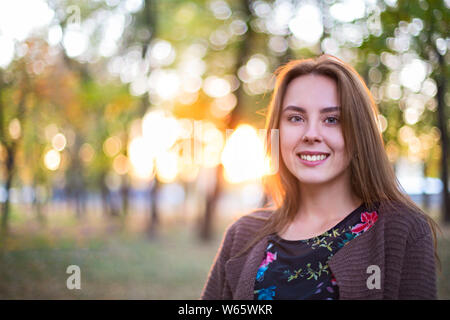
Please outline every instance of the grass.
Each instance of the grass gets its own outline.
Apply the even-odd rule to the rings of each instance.
[[[16,235],[3,244],[3,248],[0,252],[0,299],[198,299],[220,241],[219,237],[210,243],[205,244],[198,241],[191,230],[178,225],[172,227],[155,240],[150,240],[141,234],[117,232],[107,236],[103,235],[86,238],[69,235],[56,237],[49,234],[32,235],[28,236]],[[69,276],[66,272],[68,265],[79,265],[81,272],[81,290],[68,290],[65,282]]]
[[[220,242],[224,230],[228,221],[216,225],[216,237],[211,243],[205,244],[198,241],[190,225],[174,224],[162,230],[158,238],[150,240],[140,232],[126,232],[110,226],[101,228],[90,225],[67,229],[56,228],[43,230],[33,227],[19,231],[18,229],[5,241],[0,244],[0,299],[198,299]],[[450,299],[450,230],[444,230],[444,236],[439,239],[439,252],[442,263],[442,273],[438,274],[438,299]],[[68,290],[65,282],[69,276],[66,272],[68,265],[78,265],[81,270],[81,290]]]

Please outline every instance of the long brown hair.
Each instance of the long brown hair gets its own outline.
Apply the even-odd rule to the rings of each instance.
[[[337,58],[330,55],[322,55],[315,59],[293,60],[282,66],[276,70],[276,81],[274,91],[268,109],[266,121],[266,153],[268,157],[272,156],[272,142],[271,133],[273,129],[279,129],[280,118],[284,96],[290,81],[302,75],[313,74],[328,76],[336,81],[342,111],[340,119],[347,153],[350,157],[351,183],[352,190],[363,202],[369,210],[377,208],[383,210],[394,208],[394,204],[402,204],[411,210],[419,212],[425,216],[432,230],[434,242],[436,260],[440,262],[437,252],[436,230],[439,226],[426,214],[403,192],[385,151],[382,136],[378,126],[378,109],[364,81],[354,68]],[[279,161],[279,167],[277,173],[263,177],[264,188],[273,201],[272,207],[263,209],[272,211],[267,218],[250,215],[255,218],[265,220],[264,226],[241,252],[237,256],[242,254],[267,235],[280,232],[292,221],[300,206],[299,188],[297,178],[288,170],[283,161]]]

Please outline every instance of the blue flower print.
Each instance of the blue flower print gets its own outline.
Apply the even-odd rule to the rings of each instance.
[[[263,281],[264,273],[268,268],[268,265],[264,266],[260,266],[262,267],[258,268],[256,279],[258,281]]]
[[[264,273],[268,268],[268,266],[269,264],[277,259],[277,252],[273,253],[269,251],[266,251],[266,256],[262,261],[258,269],[257,274],[257,278],[256,276],[257,281],[263,281]]]
[[[258,300],[273,300],[274,295],[275,297],[275,292],[276,286],[271,286],[271,287],[263,289],[257,290],[255,290],[255,293],[258,293]]]
[[[342,240],[339,244],[338,242],[338,247],[341,248],[353,239],[357,237],[360,234],[356,234],[346,233],[345,234],[346,239]]]

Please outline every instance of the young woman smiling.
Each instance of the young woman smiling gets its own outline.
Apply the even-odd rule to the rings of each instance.
[[[436,299],[436,224],[403,193],[386,155],[377,122],[378,110],[363,80],[351,66],[330,55],[323,55],[315,59],[291,61],[277,71],[277,80],[267,116],[267,154],[272,155],[271,130],[278,129],[281,160],[276,174],[265,177],[264,184],[273,201],[273,207],[256,210],[238,219],[227,230],[201,295],[203,299]]]

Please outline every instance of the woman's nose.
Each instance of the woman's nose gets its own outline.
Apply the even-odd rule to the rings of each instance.
[[[320,134],[317,128],[314,124],[308,124],[306,129],[303,135],[302,140],[307,143],[320,142],[321,142],[322,139]]]

